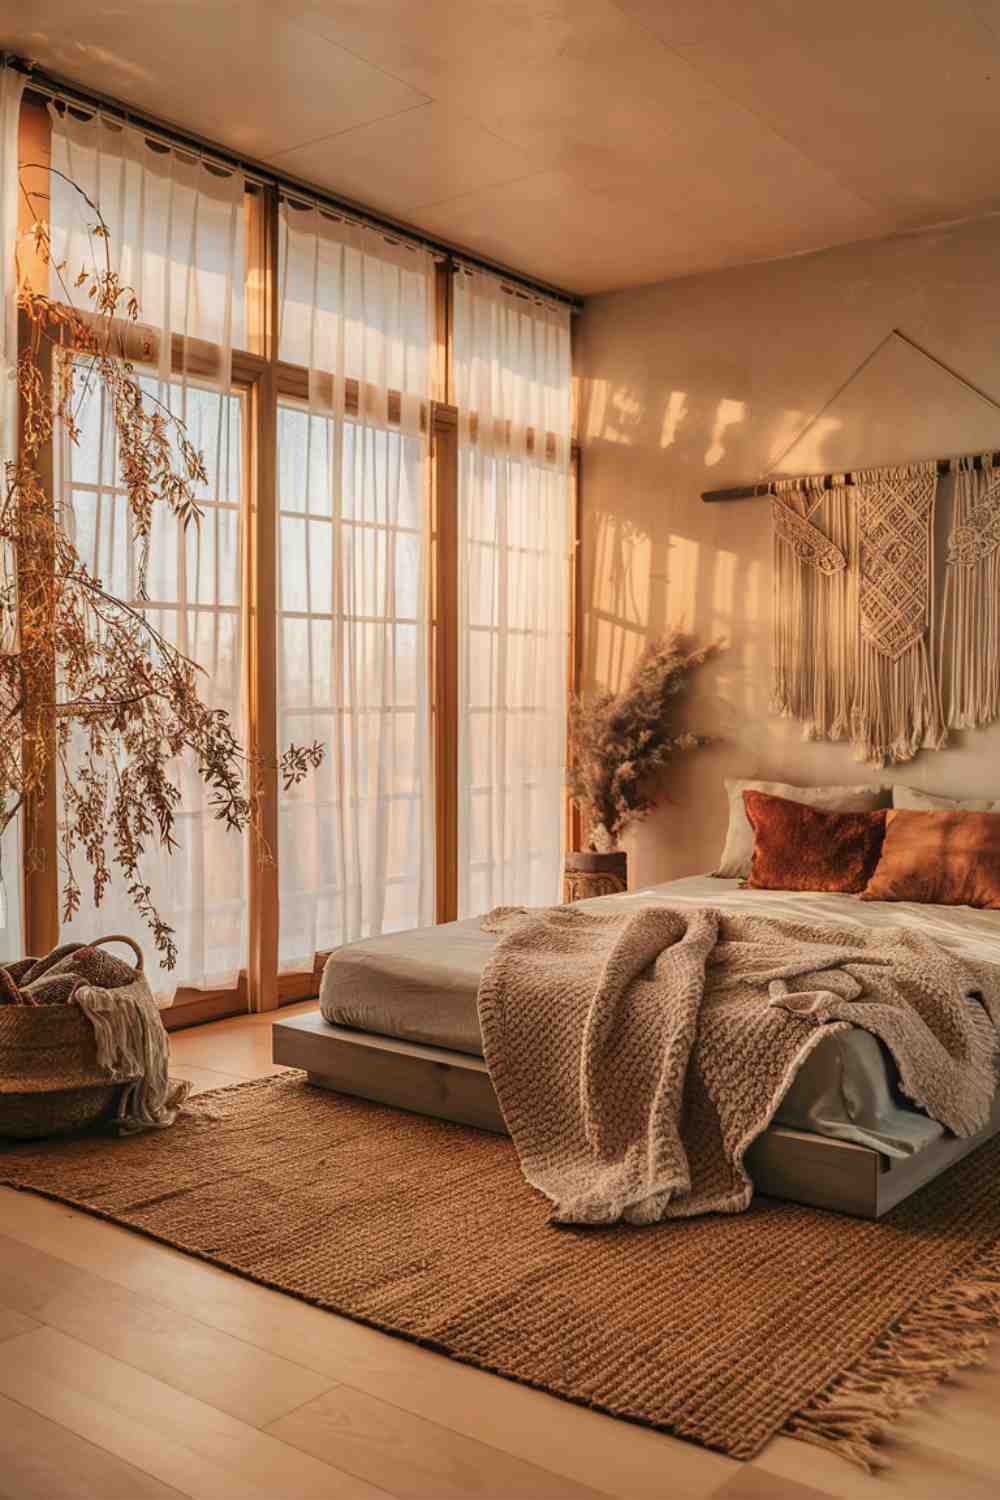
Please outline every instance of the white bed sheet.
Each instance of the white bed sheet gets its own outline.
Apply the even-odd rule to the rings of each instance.
[[[825,923],[833,927],[906,928],[919,931],[950,951],[1000,965],[1000,911],[977,910],[973,908],[886,902],[866,902],[855,896],[813,892],[764,891],[741,888],[739,881],[705,875],[682,878],[635,893],[624,899],[643,903],[653,899],[672,905],[714,906],[727,911],[744,911],[771,918]]]
[[[323,976],[320,999],[323,1015],[334,1024],[473,1054],[482,1054],[476,1001],[480,977],[497,941],[476,918],[403,933],[389,934],[351,944],[331,956]],[[879,1041],[857,1027],[835,1034],[816,1047],[795,1079],[778,1112],[777,1123],[865,1145],[892,1157],[907,1157],[944,1135],[943,1128],[900,1096],[891,1056]],[[921,931],[954,953],[1000,964],[1000,912],[898,903],[865,903],[854,897],[819,893],[773,892],[742,889],[738,881],[695,875],[622,896],[601,897],[581,904],[604,910],[661,902],[668,906],[712,907],[780,919],[866,928],[906,927]]]

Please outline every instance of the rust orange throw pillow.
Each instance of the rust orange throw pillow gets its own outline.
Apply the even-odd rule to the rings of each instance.
[[[895,901],[1000,909],[1000,813],[890,810],[887,814],[886,832],[881,858],[863,895],[864,900]]]
[[[878,862],[885,828],[886,810],[857,813],[827,812],[785,799],[749,790],[743,793],[747,816],[754,834],[753,853],[747,886],[760,889],[818,891],[858,894],[865,889]]]

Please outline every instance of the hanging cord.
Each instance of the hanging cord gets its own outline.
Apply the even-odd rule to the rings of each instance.
[[[812,415],[781,452],[758,476],[758,483],[765,481],[773,475],[776,468],[794,448],[812,429],[846,390],[871,363],[891,340],[896,339],[949,376],[995,411],[1000,413],[1000,402],[900,330],[893,327],[862,360],[816,413]]]
[[[809,432],[843,393],[875,358],[890,340],[896,336],[896,330],[891,330],[863,359],[817,412],[811,416],[777,457],[770,461],[769,465],[758,474],[758,482],[768,479],[787,455]]]

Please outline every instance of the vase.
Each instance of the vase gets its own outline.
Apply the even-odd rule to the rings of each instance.
[[[621,849],[606,852],[586,851],[572,851],[567,854],[564,871],[564,902],[569,903],[593,897],[625,893],[627,889],[627,853]]]

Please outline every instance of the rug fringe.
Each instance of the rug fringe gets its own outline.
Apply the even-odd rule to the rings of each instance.
[[[885,1467],[888,1461],[878,1447],[904,1412],[923,1401],[960,1369],[981,1365],[989,1359],[990,1332],[1000,1327],[1000,1242],[970,1268],[963,1268],[945,1287],[899,1319],[867,1354],[787,1421],[783,1434],[829,1450],[870,1472]]]

